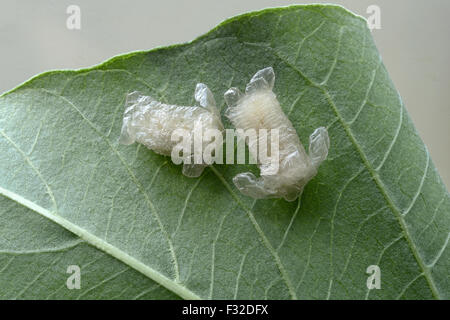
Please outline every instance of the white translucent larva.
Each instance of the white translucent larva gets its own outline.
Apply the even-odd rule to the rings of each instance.
[[[127,145],[137,142],[142,144],[160,155],[171,156],[172,149],[176,146],[178,142],[173,140],[172,135],[175,129],[180,129],[192,136],[187,138],[192,142],[190,155],[182,155],[186,158],[191,158],[190,164],[185,162],[183,166],[183,174],[189,177],[196,177],[200,176],[207,164],[203,163],[198,164],[193,161],[195,151],[193,141],[194,127],[200,125],[203,131],[211,129],[216,130],[223,131],[223,126],[220,117],[220,113],[216,106],[214,98],[208,87],[204,84],[198,83],[195,90],[195,99],[201,106],[187,106],[171,105],[160,102],[149,96],[143,95],[136,91],[128,94],[126,101],[126,109],[124,113],[122,128],[119,143]],[[204,146],[201,145],[196,147],[202,149]]]
[[[268,166],[258,161],[258,166],[260,170],[260,177],[258,178],[251,172],[240,173],[233,178],[233,182],[242,193],[256,199],[263,198],[284,198],[288,201],[294,201],[302,192],[304,187],[310,179],[316,175],[319,165],[328,156],[329,140],[327,129],[323,127],[317,128],[310,137],[309,156],[300,141],[296,131],[291,122],[283,112],[279,103],[273,91],[275,76],[273,69],[269,67],[257,72],[246,86],[245,95],[236,88],[230,88],[225,94],[225,100],[228,106],[226,114],[236,128],[245,130],[253,129],[258,133],[260,129],[278,129],[279,135],[279,164],[277,173],[273,174]],[[257,160],[257,155],[252,153],[253,158]],[[249,146],[250,154],[253,151]],[[258,135],[257,140],[261,139]]]

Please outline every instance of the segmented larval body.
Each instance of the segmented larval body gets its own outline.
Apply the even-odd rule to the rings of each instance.
[[[217,108],[212,94],[205,84],[198,83],[195,92],[195,99],[201,106],[183,106],[166,104],[158,101],[149,96],[142,95],[138,92],[132,92],[127,96],[126,105],[126,109],[124,115],[120,143],[128,145],[137,142],[142,144],[160,155],[171,156],[172,150],[179,142],[171,136],[176,129],[183,129],[189,137],[184,137],[192,140],[191,151],[191,163],[183,165],[183,174],[192,177],[200,176],[206,164],[195,164],[193,159],[196,148],[201,153],[206,144],[211,143],[208,141],[203,141],[201,145],[196,145],[194,150],[194,128],[201,128],[200,135],[207,130],[212,129],[223,131],[223,126],[220,118],[220,114]]]
[[[306,152],[292,124],[283,111],[273,91],[275,77],[273,69],[269,67],[261,70],[256,73],[246,87],[245,94],[241,93],[238,88],[231,88],[225,94],[225,99],[228,105],[226,114],[236,128],[244,130],[254,129],[257,134],[257,141],[261,142],[260,129],[266,129],[269,133],[273,129],[277,129],[279,139],[277,172],[273,173],[273,164],[259,161],[260,177],[258,178],[251,172],[241,173],[235,176],[233,180],[237,188],[243,193],[254,198],[266,198],[283,197],[289,201],[295,200],[302,192],[304,187],[309,180],[316,175],[320,163],[328,156],[329,140],[326,128],[322,127],[316,129],[310,138],[309,156]],[[249,145],[249,150],[254,158],[257,159],[256,149]]]

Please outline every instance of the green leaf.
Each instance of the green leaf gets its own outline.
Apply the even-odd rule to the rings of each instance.
[[[364,20],[340,7],[329,5],[309,5],[264,10],[232,18],[191,43],[119,56],[93,68],[75,71],[53,71],[36,77],[0,97],[0,191],[1,197],[0,266],[0,295],[5,298],[88,297],[107,298],[140,296],[144,298],[170,297],[172,293],[183,298],[358,299],[407,299],[450,298],[449,257],[450,198],[387,73]],[[223,93],[231,86],[243,88],[254,72],[266,66],[273,66],[277,76],[274,91],[304,143],[316,127],[328,126],[331,142],[330,156],[320,167],[318,175],[307,185],[300,201],[290,203],[280,199],[255,201],[240,194],[231,183],[232,176],[248,168],[241,165],[216,165],[207,169],[198,180],[184,177],[179,166],[139,145],[123,146],[118,144],[125,95],[135,89],[172,104],[194,104],[193,93],[196,82],[204,82],[212,89],[219,105],[224,105]],[[80,265],[87,285],[75,293],[65,288],[68,264]],[[368,290],[366,270],[372,264],[381,268],[381,289]]]

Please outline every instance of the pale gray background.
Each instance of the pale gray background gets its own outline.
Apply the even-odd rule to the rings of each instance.
[[[136,1],[40,0],[0,0],[0,93],[9,90],[38,73],[52,69],[82,68],[97,64],[115,55],[136,50],[146,50],[159,46],[189,41],[206,32],[226,18],[253,10],[297,3],[293,1],[243,0]],[[450,153],[449,142],[450,132],[448,124],[450,117],[450,70],[449,66],[450,50],[449,38],[450,24],[450,1],[446,0],[401,0],[349,0],[345,1],[333,1],[367,18],[366,8],[372,3],[381,7],[381,30],[374,30],[373,34],[386,66],[417,128],[426,144],[437,167],[446,184],[450,187]],[[66,7],[71,4],[80,5],[82,21],[81,30],[67,30],[66,25]]]

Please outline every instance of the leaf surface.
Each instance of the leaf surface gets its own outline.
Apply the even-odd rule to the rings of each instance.
[[[245,299],[342,299],[449,298],[450,281],[448,275],[449,254],[450,198],[387,73],[364,20],[335,5],[309,5],[272,9],[246,14],[226,21],[205,35],[187,44],[119,56],[91,69],[47,72],[0,97],[0,184],[2,223],[0,227],[0,295],[7,298],[26,297],[109,298],[115,297]],[[277,199],[255,201],[238,193],[231,180],[236,173],[256,167],[239,165],[216,165],[207,169],[199,179],[183,177],[179,166],[139,145],[123,146],[118,144],[124,102],[127,92],[138,90],[170,104],[192,105],[196,82],[206,83],[213,92],[219,105],[224,105],[223,93],[231,86],[243,88],[255,71],[271,65],[276,72],[275,93],[304,143],[315,128],[326,125],[330,133],[331,148],[328,160],[323,163],[318,174],[307,186],[300,200],[292,203]],[[67,264],[90,264],[91,287],[75,294],[54,289],[65,285]],[[372,264],[381,268],[381,290],[368,290],[366,270]],[[38,254],[14,255],[11,251],[38,251]],[[12,264],[22,272],[13,277]],[[38,266],[32,274],[28,267],[34,264]]]

